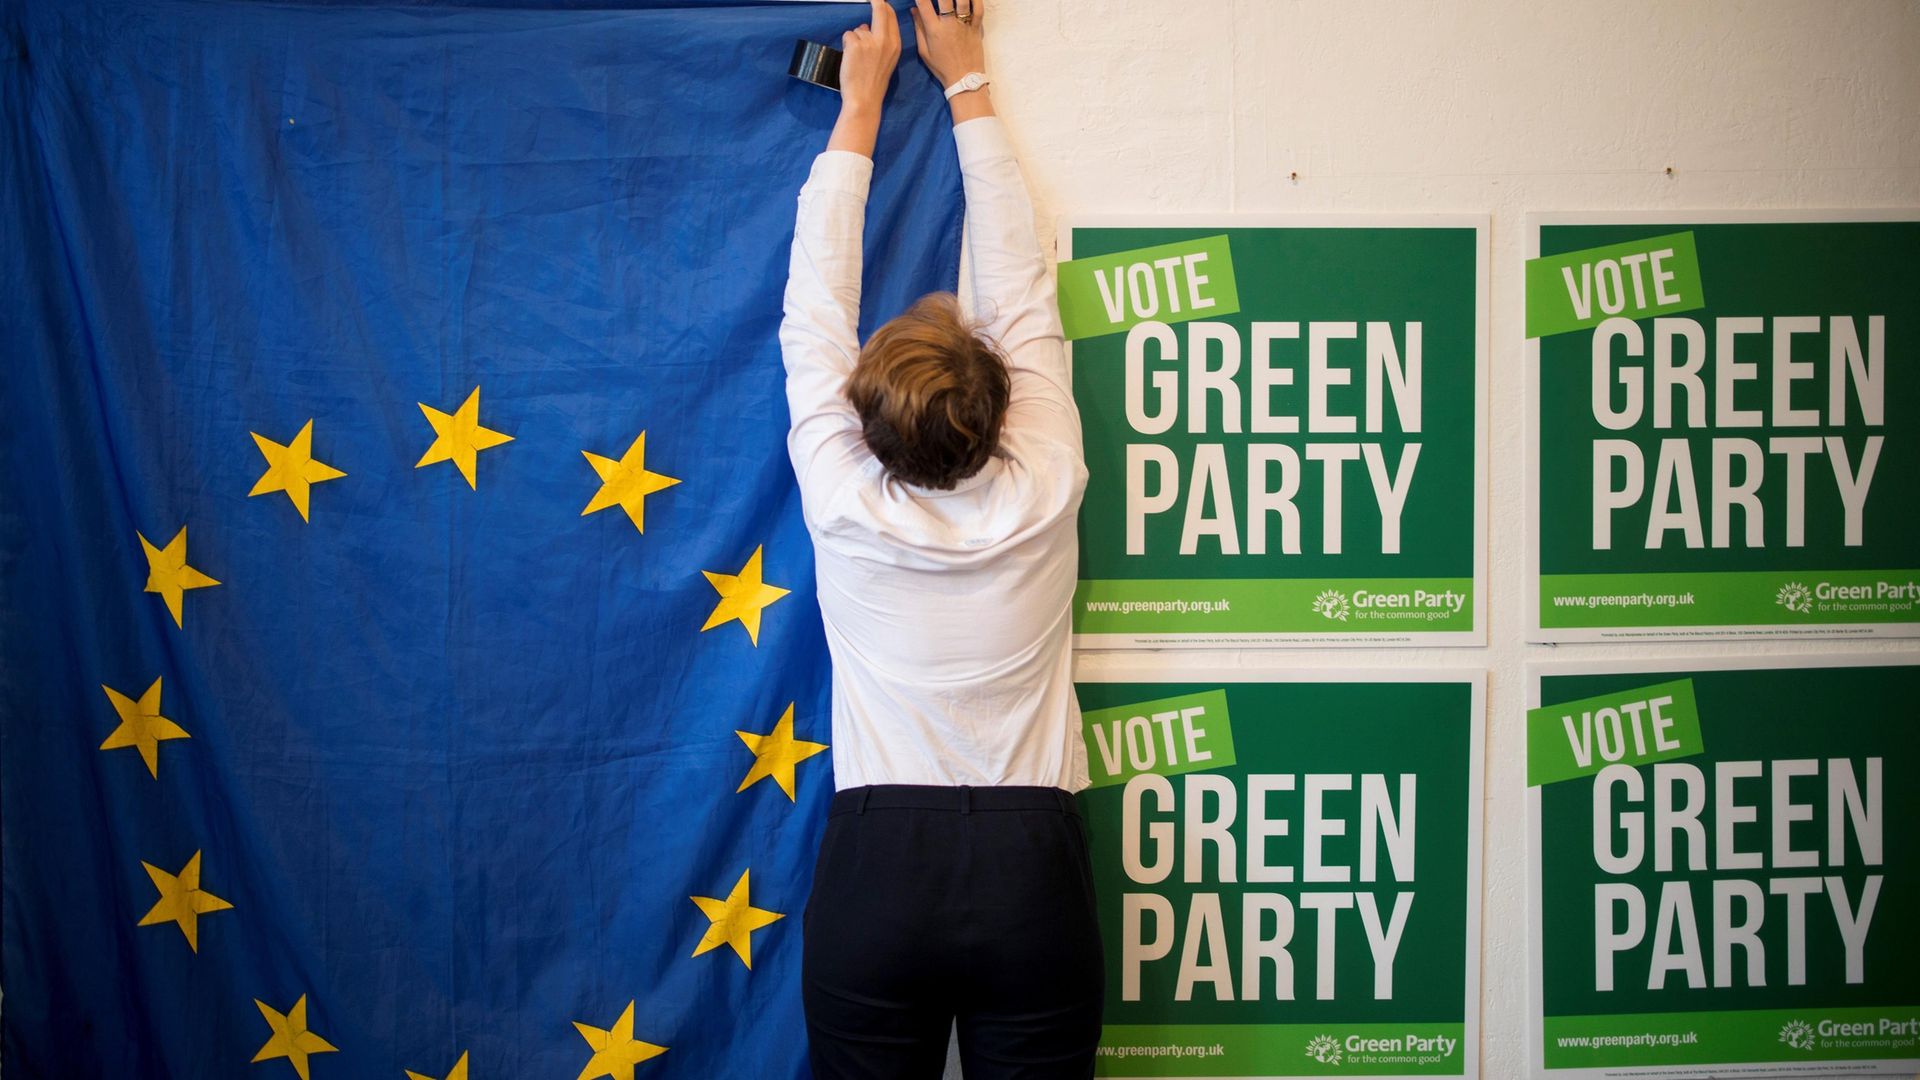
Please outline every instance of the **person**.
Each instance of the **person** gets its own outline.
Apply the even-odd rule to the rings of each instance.
[[[1087,476],[1052,282],[1016,159],[984,85],[981,0],[958,0],[947,15],[918,0],[912,12],[920,58],[948,91],[965,193],[972,313],[949,294],[932,294],[857,342],[864,216],[883,98],[902,47],[896,12],[875,0],[871,22],[844,35],[840,115],[800,194],[780,338],[792,424],[788,444],[816,557],[818,597],[833,665],[831,743],[836,786],[803,919],[802,990],[814,1075],[822,1080],[940,1076],[953,1027],[968,1080],[1091,1077],[1106,983],[1085,829],[1073,794],[1088,785],[1087,760],[1071,678],[1070,606],[1077,572],[1076,518]]]

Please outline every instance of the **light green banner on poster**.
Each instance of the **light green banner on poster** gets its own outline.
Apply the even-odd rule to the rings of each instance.
[[[1678,680],[1527,711],[1527,784],[1533,786],[1592,775],[1613,764],[1637,765],[1699,754],[1702,750],[1699,719],[1691,681]]]
[[[1472,628],[1472,582],[1471,578],[1274,580],[1267,579],[1082,580],[1074,596],[1076,627],[1083,633],[1150,634],[1176,633],[1213,634],[1294,632],[1327,634],[1401,631],[1468,630]]]
[[[1082,718],[1093,787],[1123,783],[1142,772],[1171,776],[1203,769],[1217,769],[1235,764],[1232,732],[1225,690],[1216,690],[1112,708],[1083,711]]]
[[[1533,338],[1593,327],[1610,318],[1637,319],[1676,314],[1704,307],[1706,302],[1692,232],[1683,232],[1528,260],[1525,265],[1527,337]]]
[[[1073,340],[1116,333],[1148,320],[1172,324],[1199,318],[1219,318],[1238,312],[1239,302],[1231,253],[1227,236],[1217,235],[1059,263],[1057,295],[1066,339]]]
[[[1920,1057],[1920,1005],[1892,1007],[1691,1012],[1642,1015],[1612,1015],[1546,1018],[1544,1030],[1548,1069],[1589,1068],[1629,1069],[1657,1064],[1719,1066],[1732,1062],[1770,1062],[1788,1065]],[[1851,1069],[1820,1070],[1856,1075]]]
[[[1096,1062],[1096,1075],[1112,1077],[1239,1077],[1460,1075],[1464,1024],[1453,1023],[1333,1024],[1108,1025],[1104,1028]]]
[[[1920,620],[1920,570],[1864,571],[1797,571],[1652,573],[1623,578],[1618,575],[1592,574],[1543,575],[1540,581],[1541,617],[1552,626],[1608,628],[1628,623],[1648,627],[1726,626],[1772,624],[1787,628],[1837,623],[1900,623]]]
[[[1534,671],[1536,708],[1529,711],[1528,765],[1529,790],[1533,897],[1529,915],[1541,1037],[1533,1058],[1546,1073],[1581,1080],[1659,1072],[1676,1080],[1821,1073],[1910,1077],[1920,1066],[1920,815],[1920,739],[1915,738],[1920,665],[1841,656],[1824,665],[1793,657],[1720,662],[1718,667],[1623,662],[1544,666]],[[1622,759],[1601,771],[1577,764],[1569,743],[1589,711],[1598,730],[1604,708],[1623,714],[1609,752],[1595,749],[1593,765],[1612,752]],[[1697,729],[1676,721],[1660,750],[1651,703],[1660,698],[1697,717]]]

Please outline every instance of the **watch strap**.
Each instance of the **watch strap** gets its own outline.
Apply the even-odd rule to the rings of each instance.
[[[944,93],[945,97],[950,100],[960,93],[972,91],[986,85],[990,82],[985,73],[976,71],[967,73],[950,85],[945,88]]]

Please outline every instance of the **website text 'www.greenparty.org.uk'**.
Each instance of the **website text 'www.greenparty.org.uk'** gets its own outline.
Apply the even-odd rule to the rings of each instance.
[[[1644,1032],[1631,1034],[1563,1036],[1557,1038],[1558,1047],[1570,1049],[1629,1047],[1658,1047],[1696,1044],[1699,1039],[1698,1032],[1681,1032],[1651,1033]]]
[[[1167,1044],[1163,1045],[1118,1045],[1100,1044],[1097,1049],[1098,1056],[1114,1058],[1201,1058],[1226,1055],[1224,1044],[1198,1045]]]
[[[1646,593],[1622,594],[1557,595],[1552,598],[1554,606],[1564,608],[1579,608],[1594,609],[1604,607],[1649,608],[1667,608],[1693,606],[1696,602],[1693,592],[1670,594],[1654,594]]]
[[[1230,601],[1225,598],[1215,599],[1204,599],[1100,601],[1092,600],[1085,601],[1085,610],[1090,613],[1143,614],[1149,613],[1210,614],[1230,611]]]

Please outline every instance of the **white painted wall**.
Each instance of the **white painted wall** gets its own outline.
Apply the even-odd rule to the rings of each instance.
[[[1049,242],[1059,215],[1086,212],[1468,211],[1492,213],[1490,648],[1461,650],[1223,651],[1180,658],[1244,667],[1470,665],[1490,670],[1484,906],[1482,1074],[1491,1080],[1524,1076],[1527,971],[1523,751],[1524,663],[1554,658],[1823,653],[1850,648],[1920,655],[1920,644],[1761,643],[1749,645],[1527,646],[1522,643],[1526,493],[1523,480],[1522,220],[1528,210],[1920,206],[1920,4],[1901,0],[1606,0],[1576,3],[1559,0],[990,0],[986,23],[996,106],[1010,124]],[[1139,665],[1137,654],[1082,653],[1083,672]]]

